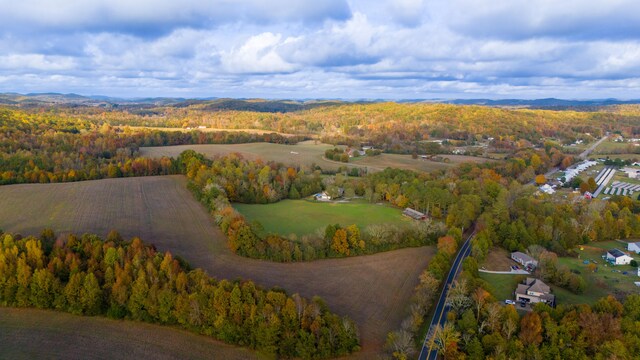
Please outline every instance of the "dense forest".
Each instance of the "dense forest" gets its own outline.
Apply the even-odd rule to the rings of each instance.
[[[0,233],[0,305],[52,309],[91,316],[98,315],[178,326],[234,344],[250,347],[265,353],[287,358],[329,358],[348,354],[359,349],[357,327],[351,320],[331,314],[321,299],[307,300],[296,294],[290,296],[280,290],[263,290],[250,281],[232,282],[211,278],[201,270],[191,270],[168,253],[160,253],[137,238],[126,242],[114,231],[105,240],[93,235],[84,235],[80,238],[74,235],[57,239],[53,231],[45,230],[39,238],[22,238]]]

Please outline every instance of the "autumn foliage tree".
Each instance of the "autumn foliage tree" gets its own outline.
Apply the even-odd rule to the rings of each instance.
[[[332,314],[321,299],[306,300],[296,294],[290,296],[280,290],[263,290],[250,281],[230,281],[211,278],[199,269],[189,271],[169,253],[161,253],[136,238],[131,241],[104,241],[96,236],[87,234],[80,238],[73,235],[58,240],[49,252],[44,252],[40,239],[31,237],[20,239],[9,234],[0,234],[0,305],[52,309],[83,315],[100,315],[177,326],[227,342],[256,349],[273,357],[288,358],[324,358],[344,356],[359,349],[358,330],[351,320]]]

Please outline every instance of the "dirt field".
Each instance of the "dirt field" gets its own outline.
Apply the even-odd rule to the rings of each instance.
[[[7,359],[228,359],[233,360],[260,359],[256,353],[246,349],[225,344],[208,337],[173,328],[130,321],[120,321],[97,317],[85,317],[52,311],[32,309],[0,308],[0,358]]]
[[[479,267],[492,271],[510,271],[512,265],[519,265],[510,258],[510,253],[506,250],[498,247],[494,247],[489,251],[485,260]]]
[[[334,170],[345,166],[349,167],[366,168],[370,171],[380,171],[390,167],[428,172],[451,168],[463,162],[483,162],[492,160],[484,158],[460,155],[445,155],[450,159],[449,163],[420,159],[412,159],[410,155],[384,154],[377,156],[356,158],[347,163],[327,160],[323,156],[325,151],[334,146],[311,141],[307,141],[292,145],[286,145],[267,143],[196,145],[186,145],[159,147],[146,147],[140,148],[141,155],[148,157],[176,157],[182,152],[188,149],[192,149],[208,156],[222,155],[237,152],[249,159],[261,159],[309,167],[314,164],[326,169]]]
[[[334,312],[349,316],[359,324],[364,349],[358,356],[369,358],[381,350],[387,332],[398,327],[420,272],[426,266],[434,251],[431,247],[404,249],[380,254],[343,259],[331,259],[305,263],[285,264],[249,259],[234,255],[226,248],[226,241],[202,205],[195,201],[186,189],[184,176],[166,176],[104,180],[59,184],[37,184],[0,186],[0,228],[10,232],[18,232],[25,235],[39,233],[42,228],[51,227],[57,232],[92,232],[104,235],[111,229],[117,229],[125,237],[138,236],[154,244],[161,250],[168,250],[185,258],[194,266],[203,268],[211,275],[226,279],[247,278],[267,287],[279,286],[291,293],[297,292],[306,297],[318,295],[324,298]]]
[[[330,169],[335,169],[348,164],[324,160],[323,157],[325,151],[334,147],[326,144],[316,144],[312,141],[308,141],[299,143],[295,145],[287,145],[267,143],[228,144],[186,145],[159,147],[144,147],[139,149],[142,156],[151,157],[159,157],[163,156],[176,157],[185,150],[192,149],[205,155],[211,157],[218,155],[224,155],[236,152],[242,154],[245,158],[254,160],[259,158],[265,160],[270,160],[287,164],[299,165],[309,167],[315,164],[323,168]]]

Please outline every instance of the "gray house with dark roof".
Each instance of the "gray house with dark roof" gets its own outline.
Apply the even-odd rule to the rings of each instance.
[[[538,265],[538,261],[526,254],[521,252],[514,252],[512,253],[511,254],[511,258],[518,263],[522,264],[525,268],[529,268],[532,269],[537,267]]]
[[[516,296],[516,301],[523,301],[531,303],[536,303],[540,302],[555,306],[555,295],[551,294],[551,290],[550,287],[540,280],[533,278],[526,278],[525,282],[518,285],[515,292]]]

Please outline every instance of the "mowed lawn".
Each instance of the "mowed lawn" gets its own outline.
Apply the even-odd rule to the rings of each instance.
[[[627,265],[612,266],[600,257],[608,250],[616,248],[626,252],[626,243],[614,241],[607,241],[605,242],[595,242],[582,246],[582,250],[577,250],[580,256],[579,258],[562,257],[558,259],[559,263],[568,267],[572,270],[581,274],[587,283],[587,289],[584,294],[578,295],[579,299],[586,303],[593,303],[602,297],[606,296],[611,293],[638,293],[640,290],[633,282],[640,281],[640,277],[637,276],[637,269]],[[591,272],[588,268],[588,264],[584,264],[584,260],[591,261],[595,261],[597,266],[598,272]],[[631,254],[636,260],[640,260],[639,255]],[[623,272],[627,272],[626,276]]]
[[[206,336],[198,335],[184,330],[163,326],[130,321],[115,320],[98,317],[84,317],[53,311],[21,308],[17,309],[0,307],[0,358],[5,359],[164,359],[222,359],[237,360],[265,358],[250,350],[226,344]]]
[[[231,252],[224,237],[205,208],[195,200],[186,188],[186,179],[182,176],[160,176],[156,177],[122,178],[59,184],[32,184],[0,186],[0,227],[6,231],[29,235],[38,234],[46,226],[58,232],[97,233],[104,236],[110,229],[116,229],[126,237],[139,236],[146,242],[154,244],[159,251],[169,251],[188,260],[192,266],[202,268],[210,275],[220,279],[250,279],[264,287],[279,286],[291,294],[298,293],[305,297],[321,296],[335,313],[351,317],[359,326],[364,351],[353,356],[365,359],[375,358],[380,354],[388,332],[398,328],[406,313],[406,308],[421,271],[426,268],[435,251],[433,247],[409,248],[365,256],[298,263],[277,263],[240,257]],[[82,342],[85,338],[81,333],[52,333],[52,340]],[[196,353],[192,356],[187,350],[181,358],[204,358]],[[141,337],[129,336],[132,342],[139,345]],[[115,348],[114,355],[122,354]]]
[[[284,235],[295,234],[299,236],[313,233],[319,229],[323,231],[328,224],[339,224],[344,227],[355,224],[362,229],[371,224],[382,224],[407,225],[411,220],[403,216],[400,209],[380,204],[373,204],[363,201],[358,201],[346,203],[339,203],[319,202],[304,200],[285,200],[271,204],[234,204],[233,206],[250,221],[259,221],[267,232]]]

